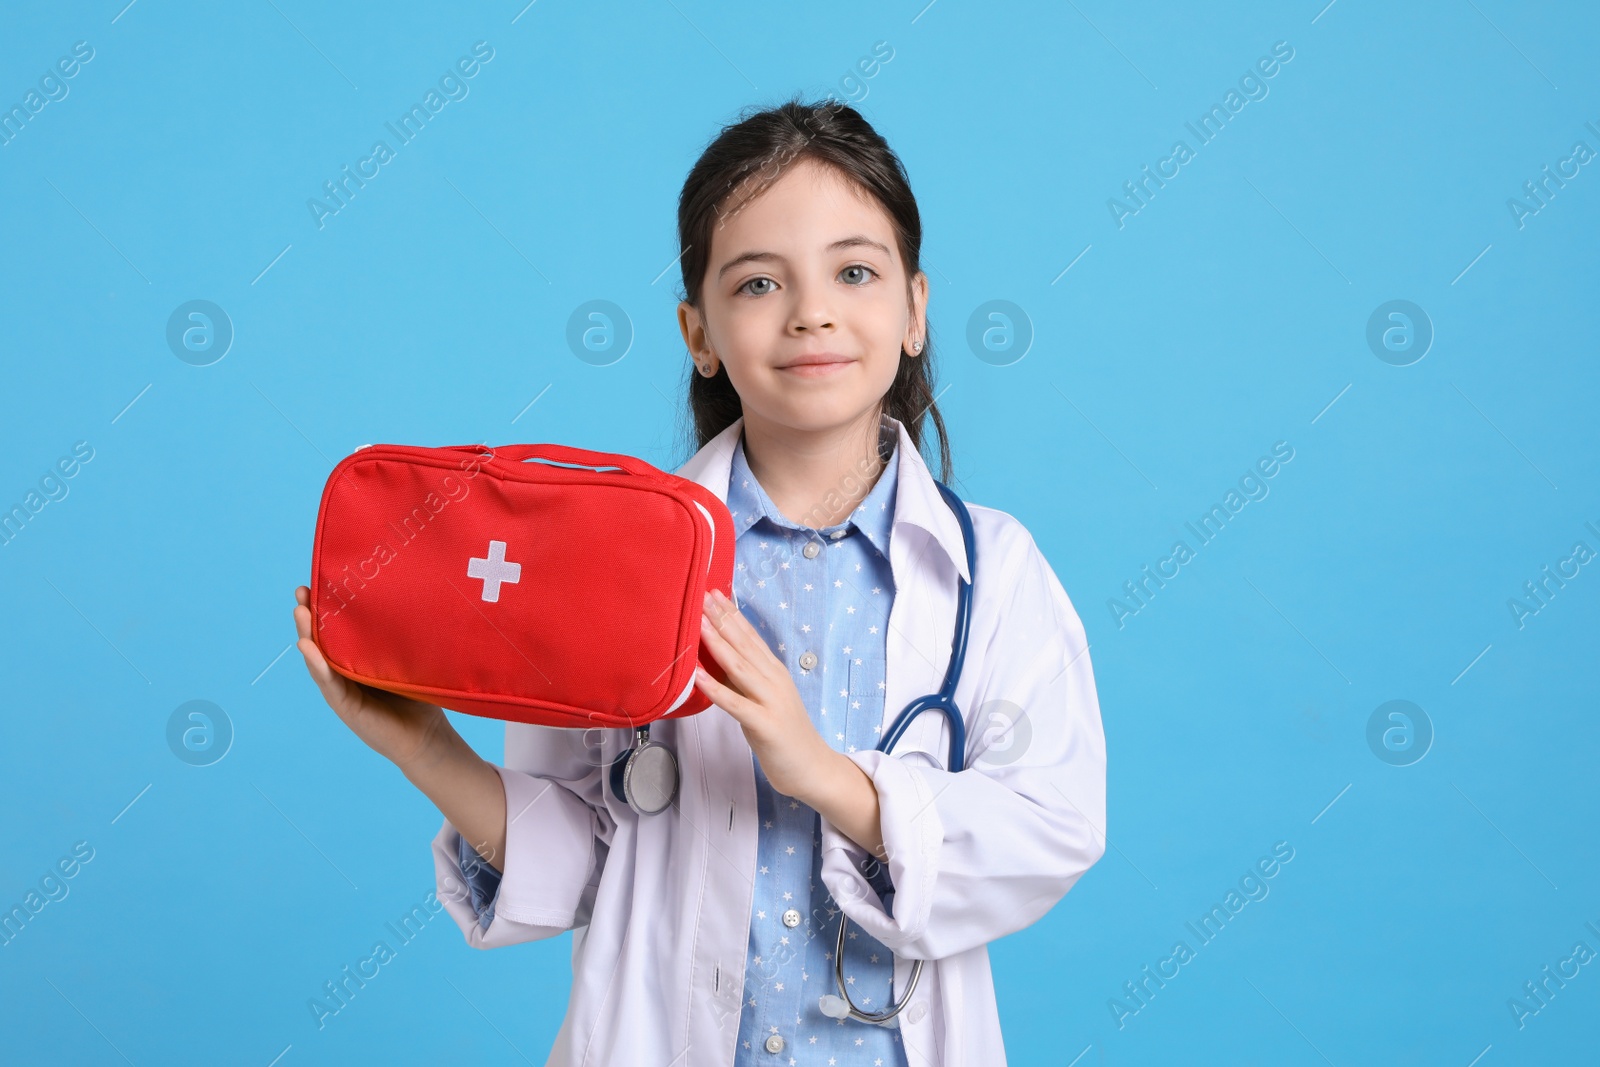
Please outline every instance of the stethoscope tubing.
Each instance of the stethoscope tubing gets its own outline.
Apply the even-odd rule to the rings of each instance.
[[[879,751],[889,752],[917,717],[925,711],[936,708],[946,717],[950,734],[946,769],[953,773],[963,770],[966,738],[965,722],[953,698],[963,667],[970,629],[973,580],[977,577],[975,535],[968,510],[956,494],[937,479],[935,484],[956,515],[961,527],[971,581],[959,580],[956,616],[956,631],[945,676],[938,693],[917,698],[907,705],[884,734],[877,747]],[[896,1026],[895,1020],[914,994],[925,960],[916,959],[904,994],[885,1011],[872,1013],[862,1011],[851,1001],[844,975],[843,964],[847,919],[841,909],[835,956],[835,970],[838,999],[848,1010],[847,1017],[879,1025]]]

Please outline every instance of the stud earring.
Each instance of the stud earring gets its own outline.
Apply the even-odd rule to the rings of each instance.
[[[919,354],[922,347],[922,342],[919,338],[919,340],[915,341],[913,345],[913,351]]]

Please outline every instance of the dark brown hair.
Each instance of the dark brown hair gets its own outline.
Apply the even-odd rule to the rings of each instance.
[[[804,158],[830,166],[880,204],[891,219],[908,284],[920,269],[921,224],[918,209],[903,165],[887,143],[854,108],[832,99],[810,104],[791,99],[775,107],[744,112],[706,147],[687,177],[679,198],[678,223],[683,290],[679,298],[703,310],[702,295],[714,227]],[[924,418],[930,415],[939,435],[940,480],[949,483],[952,462],[946,430],[934,399],[934,355],[931,337],[924,337],[922,350],[914,359],[903,352],[896,377],[883,399],[883,411],[901,422],[921,452]],[[690,362],[688,389],[695,452],[742,415],[742,404],[723,366],[711,378],[696,373]]]

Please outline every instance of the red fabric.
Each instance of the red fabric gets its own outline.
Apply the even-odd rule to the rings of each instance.
[[[673,709],[690,684],[697,661],[718,681],[727,677],[699,641],[703,594],[713,587],[731,596],[735,540],[727,506],[705,487],[628,456],[548,444],[430,447],[381,444],[361,448],[334,467],[323,493],[316,526],[311,588],[313,637],[332,669],[358,682],[469,714],[560,727],[632,726],[706,710],[710,702],[696,687]],[[503,561],[521,567],[515,579],[496,583],[468,574],[509,570],[490,553],[490,541],[504,542]]]

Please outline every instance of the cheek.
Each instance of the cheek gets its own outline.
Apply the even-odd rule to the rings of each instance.
[[[900,371],[901,364],[912,357],[896,352],[889,358],[884,360],[881,368],[876,375],[874,388],[880,390],[880,394],[889,392]]]
[[[765,359],[765,346],[757,340],[757,332],[731,323],[723,323],[711,336],[711,343],[721,365],[722,371],[730,380],[736,392],[744,395],[761,388],[758,384],[760,373],[751,369]]]
[[[725,300],[709,310],[708,335],[719,356],[732,365],[767,358],[770,350],[782,337],[788,318],[787,310],[776,300],[751,301]]]
[[[878,316],[879,323],[875,330],[874,350],[883,354],[882,358],[887,367],[886,372],[888,380],[892,381],[898,370],[901,361],[912,357],[906,338],[906,333],[911,321],[909,310],[901,303],[897,301],[883,308]]]

